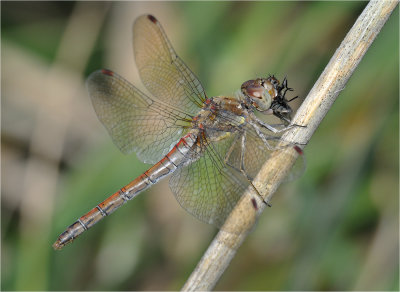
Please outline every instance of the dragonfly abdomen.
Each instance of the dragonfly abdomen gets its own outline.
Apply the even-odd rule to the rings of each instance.
[[[85,231],[89,229],[103,218],[111,214],[124,204],[152,185],[156,183],[161,179],[175,171],[179,167],[193,157],[188,154],[196,141],[197,135],[193,132],[183,136],[167,155],[141,175],[99,204],[71,225],[61,234],[53,245],[53,249],[60,249],[72,241]]]

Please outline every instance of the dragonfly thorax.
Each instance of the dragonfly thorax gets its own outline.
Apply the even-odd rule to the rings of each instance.
[[[245,123],[245,116],[247,116],[247,110],[242,107],[242,102],[235,97],[223,96],[217,96],[208,99],[205,101],[202,109],[196,117],[192,118],[192,127],[195,129],[206,130],[208,131],[218,129],[217,133],[218,132],[232,132],[233,127]]]

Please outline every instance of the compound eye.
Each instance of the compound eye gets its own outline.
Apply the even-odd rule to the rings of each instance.
[[[265,88],[261,86],[257,86],[251,85],[246,88],[247,94],[251,97],[261,99],[264,93],[265,89]]]
[[[241,87],[242,93],[249,98],[246,102],[250,106],[254,107],[257,110],[263,112],[268,110],[271,105],[272,99],[272,93],[275,97],[275,89],[273,89],[271,84],[268,79],[261,79],[254,80],[250,80],[243,83]]]

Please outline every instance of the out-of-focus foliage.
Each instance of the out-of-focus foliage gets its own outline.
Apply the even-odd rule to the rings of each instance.
[[[53,251],[51,245],[61,231],[85,212],[147,168],[133,156],[123,156],[112,143],[95,115],[84,87],[84,79],[90,72],[103,67],[112,69],[142,88],[132,57],[131,27],[135,18],[142,13],[152,13],[159,19],[177,52],[201,80],[209,96],[233,93],[245,80],[274,73],[280,80],[286,75],[298,98],[296,108],[305,96],[366,4],[365,2],[164,2],[1,2],[2,102],[2,290],[177,290],[182,286],[216,232],[215,228],[198,222],[180,208],[169,191],[167,179],[149,190],[92,229],[62,251]],[[399,290],[398,150],[399,134],[399,17],[397,9],[384,27],[306,148],[307,170],[300,180],[283,185],[249,237],[217,285],[217,290]]]

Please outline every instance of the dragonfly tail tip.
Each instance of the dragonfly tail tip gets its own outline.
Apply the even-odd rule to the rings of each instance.
[[[60,242],[60,240],[57,240],[52,246],[54,250],[61,250],[63,246]]]

